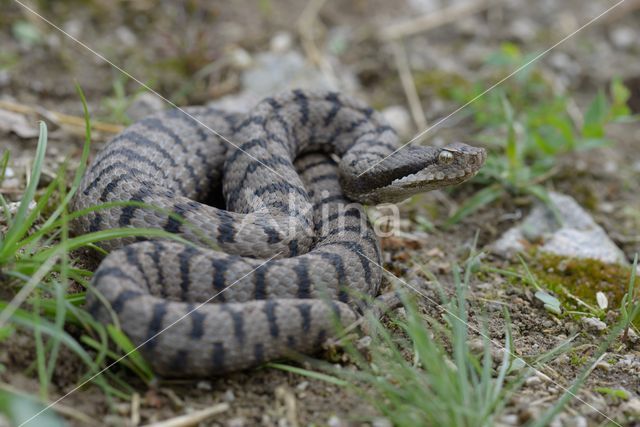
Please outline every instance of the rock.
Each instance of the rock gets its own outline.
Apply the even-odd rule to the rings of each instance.
[[[633,398],[623,403],[621,406],[622,411],[626,414],[633,417],[637,417],[640,416],[640,398]]]
[[[610,33],[611,40],[615,47],[621,49],[626,49],[631,47],[635,45],[638,37],[637,33],[632,28],[624,26],[615,26]]]
[[[588,427],[587,419],[583,416],[578,415],[572,418],[570,418],[565,421],[565,425],[568,427]]]
[[[223,398],[226,402],[231,402],[235,401],[235,395],[231,389],[229,389],[224,393]]]
[[[244,49],[240,48],[236,48],[231,52],[230,57],[231,62],[234,67],[241,70],[247,69],[252,65],[253,60],[250,54]]]
[[[381,417],[379,417],[372,420],[372,427],[393,427],[393,425],[389,419]]]
[[[510,258],[534,245],[538,247],[540,251],[567,257],[594,259],[609,263],[629,264],[624,254],[593,219],[572,197],[551,191],[550,197],[556,208],[563,224],[559,224],[552,211],[542,204],[537,205],[525,219],[522,223],[508,230],[496,241],[490,245],[490,250],[497,255]]]
[[[399,135],[404,136],[409,136],[412,132],[412,120],[409,111],[405,107],[397,105],[393,105],[386,108],[381,111],[381,113],[393,128],[397,131]]]
[[[144,92],[137,95],[126,111],[127,116],[134,122],[136,122],[154,113],[164,110],[168,106],[163,99],[150,92]]]
[[[241,79],[242,91],[237,94],[229,95],[216,100],[209,104],[210,106],[236,112],[246,112],[265,97],[296,88],[319,90],[344,90],[352,93],[357,87],[357,82],[353,73],[347,69],[340,69],[340,64],[333,64],[336,68],[335,75],[339,76],[337,81],[319,70],[314,66],[307,62],[304,56],[296,50],[290,50],[286,52],[263,52],[254,57],[250,66],[242,72]]]
[[[596,331],[603,331],[607,329],[607,327],[606,323],[605,323],[599,319],[594,317],[585,317],[581,319],[581,320],[584,326],[591,330]]]
[[[535,38],[537,33],[538,27],[534,21],[525,17],[512,20],[509,26],[508,31],[516,38],[524,42],[530,42]]]
[[[212,385],[210,381],[200,380],[202,381],[198,381],[196,385],[197,389],[207,391],[211,391],[212,389]]]
[[[291,49],[293,43],[293,39],[290,33],[286,32],[279,32],[274,35],[270,41],[270,48],[272,52],[277,53],[282,53],[287,51]]]
[[[23,115],[10,111],[0,109],[0,132],[12,132],[21,138],[28,139],[36,137],[39,135],[39,130],[37,125],[35,122],[31,122]]]
[[[240,416],[241,417],[236,417],[231,419],[227,421],[226,425],[229,427],[243,427],[247,425],[247,422],[245,418]]]
[[[11,81],[11,76],[9,71],[5,69],[4,70],[0,70],[0,89],[9,85]]]

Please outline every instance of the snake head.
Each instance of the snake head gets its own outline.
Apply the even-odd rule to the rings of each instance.
[[[346,194],[352,199],[366,204],[395,203],[403,200],[413,195],[458,184],[474,176],[484,164],[486,157],[486,151],[482,148],[471,146],[460,142],[456,142],[441,148],[434,147],[410,146],[397,152],[381,161],[379,160],[363,172],[358,173],[345,174],[343,169],[341,177]],[[353,159],[351,165],[353,170]]]

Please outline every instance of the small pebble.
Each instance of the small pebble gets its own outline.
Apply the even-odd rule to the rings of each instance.
[[[402,136],[407,136],[411,134],[412,130],[412,120],[409,111],[405,107],[397,105],[392,105],[382,110],[381,113],[383,116],[396,131]]]
[[[251,65],[253,61],[251,55],[245,50],[241,48],[237,48],[232,51],[231,56],[231,62],[233,66],[239,69],[247,69]]]
[[[621,408],[624,413],[630,416],[634,416],[635,417],[640,416],[640,398],[633,398],[621,404]]]
[[[207,381],[199,381],[196,386],[197,388],[198,389],[208,391],[212,390],[212,386],[211,382]]]
[[[342,427],[346,426],[346,424],[342,419],[335,415],[332,415],[327,422],[328,427]]]
[[[231,389],[229,389],[224,393],[223,397],[226,402],[233,402],[235,399],[235,395]]]
[[[615,47],[622,49],[626,49],[631,47],[636,44],[638,36],[632,28],[623,26],[615,26],[612,30],[610,34],[611,39]]]
[[[133,121],[138,121],[154,113],[164,110],[167,106],[164,100],[158,96],[150,92],[144,92],[137,95],[126,111],[127,116]]]
[[[231,419],[227,421],[226,425],[229,427],[244,427],[246,424],[246,419],[243,417],[237,417]]]
[[[579,415],[577,417],[571,418],[566,421],[566,426],[569,427],[588,427],[587,419],[583,416]]]
[[[372,427],[393,427],[393,425],[389,419],[382,417],[377,417],[379,418],[375,418],[372,422]]]
[[[293,41],[291,34],[287,32],[277,32],[270,41],[270,48],[272,52],[278,53],[282,53],[288,51],[292,47]]]
[[[541,384],[542,382],[541,378],[537,376],[531,376],[525,381],[526,385],[530,387],[534,387]]]
[[[607,327],[606,323],[605,323],[599,319],[594,317],[586,317],[581,319],[583,325],[589,329],[592,330],[598,331],[602,331],[606,329]]]
[[[298,390],[303,391],[307,389],[309,385],[309,382],[307,381],[303,381],[297,385],[296,388]]]

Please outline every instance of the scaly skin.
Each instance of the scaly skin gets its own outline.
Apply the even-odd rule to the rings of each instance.
[[[360,203],[396,202],[417,193],[459,183],[473,176],[485,162],[484,150],[459,143],[442,148],[409,146],[390,156],[399,146],[396,134],[377,113],[362,103],[340,94],[295,91],[264,100],[246,115],[231,114],[205,107],[187,107],[186,112],[240,145],[238,150],[202,127],[195,120],[177,110],[165,111],[133,125],[107,144],[88,169],[73,203],[76,210],[111,201],[138,201],[164,210],[130,206],[102,210],[75,221],[76,234],[117,227],[153,227],[176,233],[195,244],[187,245],[171,241],[122,239],[104,244],[114,251],[102,261],[91,284],[111,305],[112,312],[90,292],[86,300],[92,313],[103,322],[111,322],[114,316],[135,344],[147,343],[140,349],[157,373],[166,376],[209,376],[252,367],[269,360],[317,351],[324,340],[335,334],[335,325],[353,322],[369,296],[377,295],[381,279],[380,260],[379,244]],[[227,211],[204,204],[221,185]],[[167,215],[167,211],[181,216],[189,226]],[[329,152],[339,157],[339,166],[328,156]]]

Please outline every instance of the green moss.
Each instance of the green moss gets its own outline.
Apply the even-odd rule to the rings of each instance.
[[[610,308],[616,308],[620,306],[621,301],[627,290],[631,271],[629,267],[601,262],[597,260],[570,258],[545,253],[536,255],[530,262],[530,269],[543,286],[557,293],[561,299],[568,299],[565,290],[574,296],[587,303],[597,307],[596,295],[599,291],[605,294]],[[566,304],[575,305],[575,301],[572,299]]]
[[[587,363],[588,359],[588,355],[583,354],[580,352],[574,349],[569,352],[570,364],[574,366],[579,367],[583,366]]]

